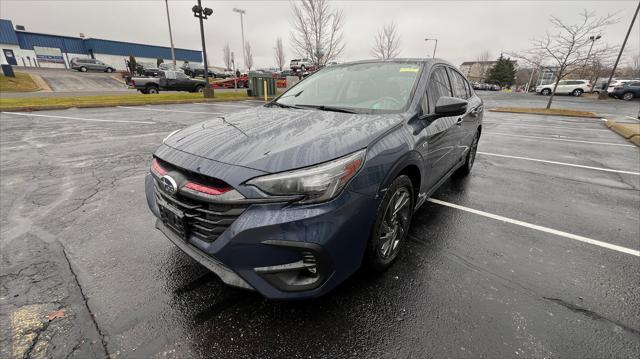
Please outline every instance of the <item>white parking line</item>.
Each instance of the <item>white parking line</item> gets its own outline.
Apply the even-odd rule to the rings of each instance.
[[[526,127],[534,128],[553,129],[565,130],[580,131],[605,131],[609,132],[609,129],[595,128],[583,128],[572,126],[574,127],[560,126],[551,126],[533,125],[517,124],[497,122],[488,121],[484,121],[485,124],[508,125],[506,126]]]
[[[48,118],[67,119],[80,121],[97,122],[104,122],[125,123],[129,123],[150,124],[155,124],[155,122],[149,121],[120,120],[91,119],[74,117],[65,116],[45,115],[41,114],[25,113],[5,112],[1,112],[4,114],[16,115],[21,116],[43,117]]]
[[[177,110],[159,109],[143,107],[138,107],[120,106],[116,106],[119,108],[136,110],[149,111],[166,112],[181,113],[200,114],[215,115],[219,115],[224,113],[214,112],[203,112],[189,111]]]
[[[589,238],[569,233],[538,225],[522,221],[517,220],[471,208],[431,198],[427,201],[437,204],[476,214],[481,216],[516,225],[548,233],[570,239],[616,251],[636,256],[640,256],[640,251],[613,244],[596,240]]]
[[[623,144],[603,142],[594,141],[576,140],[560,138],[545,137],[541,136],[537,136],[519,135],[488,131],[488,133],[498,135],[513,137],[527,138],[534,139],[538,139],[554,141],[572,142],[583,143],[593,144],[606,145],[614,146],[631,147],[636,147],[635,145]]]
[[[595,170],[609,172],[628,174],[640,176],[640,172],[636,172],[619,170],[604,168],[589,166],[561,162],[553,161],[524,157],[507,155],[492,153],[478,151],[477,153],[484,155],[500,157],[516,159],[538,162],[545,163],[575,167]]]

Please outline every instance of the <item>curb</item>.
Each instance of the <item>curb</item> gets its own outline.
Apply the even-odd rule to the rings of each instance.
[[[547,116],[560,116],[567,117],[590,118],[601,118],[595,114],[591,114],[575,115],[571,114],[553,113],[528,112],[526,111],[512,111],[504,110],[497,108],[492,108],[494,109],[490,109],[487,111],[495,112],[508,113],[525,114],[529,114]]]
[[[0,108],[0,111],[24,111],[28,112],[48,110],[55,110],[75,108],[102,108],[106,107],[129,106],[161,105],[166,104],[178,104],[220,102],[228,102],[252,100],[261,102],[263,101],[252,97],[243,97],[245,98],[222,99],[194,99],[174,100],[170,100],[159,102],[146,103],[134,102],[120,102],[116,104],[110,104],[106,103],[100,104],[80,104],[72,106],[66,105],[53,105],[31,106],[21,106]]]
[[[35,92],[37,91],[42,92],[53,92],[53,91],[42,77],[36,74],[34,74],[28,73],[32,80],[36,85],[39,89],[32,92]]]
[[[614,132],[636,145],[640,147],[640,123],[619,123],[615,121],[611,120],[607,120],[605,124],[607,128],[611,129]]]

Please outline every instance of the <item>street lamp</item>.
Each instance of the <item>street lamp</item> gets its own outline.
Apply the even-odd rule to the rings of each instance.
[[[243,62],[246,69],[246,63],[245,44],[244,31],[243,20],[243,16],[246,12],[245,10],[237,8],[233,8],[233,12],[235,12],[240,14],[241,26],[241,30],[242,46],[241,46],[243,54]]]
[[[425,42],[426,41],[434,40],[435,42],[435,44],[432,57],[435,58],[436,51],[437,47],[438,40],[435,38],[425,38]]]
[[[169,10],[168,4],[168,0],[165,0],[166,9],[168,25],[170,39],[171,51],[173,66],[174,71],[176,68],[176,61],[174,45],[172,34],[171,24]]]
[[[585,63],[584,63],[581,75],[582,78],[584,76],[584,72],[588,62],[590,54],[594,45],[595,41],[601,38],[601,35],[596,35],[598,36],[590,36],[589,39],[591,42],[591,44],[587,55],[585,59]]]
[[[197,0],[197,5],[192,6],[192,12],[194,13],[194,17],[198,17],[199,19],[200,28],[202,44],[204,65],[204,70],[205,86],[203,90],[203,94],[204,98],[214,98],[214,92],[209,83],[208,68],[208,62],[207,58],[205,40],[203,20],[206,19],[213,14],[213,10],[209,8],[202,8],[201,0]]]

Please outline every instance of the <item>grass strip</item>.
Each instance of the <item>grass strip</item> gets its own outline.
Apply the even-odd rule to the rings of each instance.
[[[15,72],[15,77],[8,77],[0,74],[0,92],[28,92],[37,91],[41,88],[34,82],[29,74],[19,72]]]

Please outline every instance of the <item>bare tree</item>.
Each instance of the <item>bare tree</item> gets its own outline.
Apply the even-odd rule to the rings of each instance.
[[[225,66],[226,70],[230,70],[232,67],[231,51],[228,43],[223,47],[223,59]]]
[[[303,0],[298,5],[292,2],[292,25],[293,29],[290,35],[292,47],[299,56],[310,59],[313,64],[317,67],[322,67],[329,61],[336,59],[343,51],[345,46],[342,32],[343,24],[343,15],[342,11],[331,9],[327,0]]]
[[[489,66],[489,62],[491,58],[491,53],[487,50],[483,50],[476,58],[476,60],[479,66],[479,76],[483,82],[484,82],[486,78],[487,72],[491,66]]]
[[[276,65],[277,65],[280,71],[282,71],[285,65],[285,57],[283,45],[282,38],[278,37],[276,41],[276,47],[274,47],[274,57],[276,61]]]
[[[252,53],[251,46],[249,42],[246,42],[245,45],[245,56],[244,60],[245,64],[249,71],[253,66],[253,58]]]
[[[510,54],[517,58],[522,59],[538,67],[556,67],[556,79],[554,87],[548,101],[546,108],[550,109],[558,82],[573,73],[582,69],[583,64],[588,60],[607,58],[612,52],[612,48],[606,45],[592,48],[590,55],[588,49],[592,43],[588,36],[602,33],[606,27],[617,22],[613,15],[609,14],[601,17],[596,17],[594,13],[590,13],[585,10],[580,14],[581,20],[576,24],[567,24],[553,15],[550,19],[556,34],[547,32],[546,36],[532,40],[532,48],[522,53]]]
[[[397,57],[401,51],[399,49],[401,40],[395,22],[391,22],[391,23],[384,25],[378,32],[375,38],[375,43],[371,51],[372,56],[381,59],[389,59]]]

